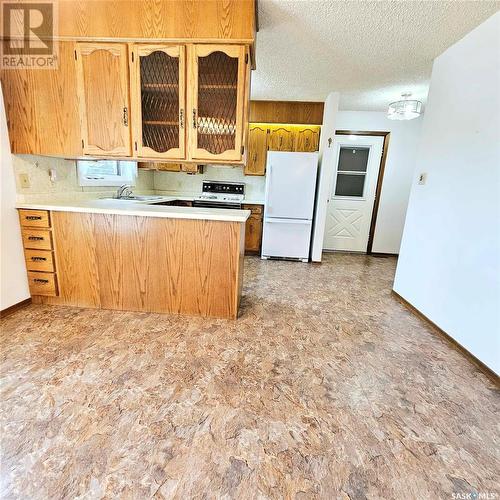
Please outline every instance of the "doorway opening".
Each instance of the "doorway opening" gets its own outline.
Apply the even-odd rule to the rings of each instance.
[[[325,231],[324,250],[358,252],[372,254],[373,243],[380,200],[390,136],[390,132],[380,131],[368,131],[340,130],[336,133],[336,151],[335,170],[332,183]]]

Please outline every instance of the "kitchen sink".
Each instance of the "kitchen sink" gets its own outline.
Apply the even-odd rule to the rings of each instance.
[[[106,197],[102,199],[113,200],[115,200],[120,201],[118,200],[131,201],[150,201],[148,202],[160,201],[164,199],[165,198],[164,196],[154,195],[134,195],[132,196],[119,198],[113,197]]]

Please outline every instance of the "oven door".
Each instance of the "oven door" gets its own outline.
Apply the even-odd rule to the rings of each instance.
[[[236,202],[222,202],[206,200],[193,200],[193,207],[211,208],[232,209],[241,209],[241,204]]]

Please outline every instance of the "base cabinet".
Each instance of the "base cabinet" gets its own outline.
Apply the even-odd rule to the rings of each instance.
[[[243,205],[242,209],[251,210],[251,216],[246,220],[245,241],[245,253],[250,254],[256,254],[260,253],[261,248],[263,224],[263,205]]]
[[[19,215],[28,280],[30,292],[32,296],[58,296],[58,281],[56,273],[56,267],[54,263],[54,247],[52,229],[52,220],[48,211],[42,210],[26,210],[20,209]]]
[[[57,276],[49,273],[29,272],[30,284],[34,302],[38,303],[109,309],[165,313],[176,313],[233,319],[237,317],[242,285],[245,224],[241,222],[203,220],[51,211],[50,216],[52,227]]]

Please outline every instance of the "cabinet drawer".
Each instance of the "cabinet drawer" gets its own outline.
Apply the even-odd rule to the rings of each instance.
[[[251,212],[253,216],[254,214],[259,215],[263,213],[263,206],[261,205],[247,204],[249,205],[245,204],[242,207],[243,209],[252,211]]]
[[[39,227],[50,228],[50,219],[49,212],[44,210],[30,210],[20,209],[19,212],[20,222],[22,226],[33,227]]]
[[[51,251],[47,250],[34,250],[27,249],[25,252],[25,257],[27,269],[31,271],[54,272],[54,268],[53,255]]]
[[[51,233],[49,230],[36,229],[22,228],[22,232],[23,244],[24,248],[29,249],[52,250]]]
[[[48,273],[28,271],[28,278],[30,291],[32,295],[54,296],[58,296],[57,289],[56,275],[52,273]]]

